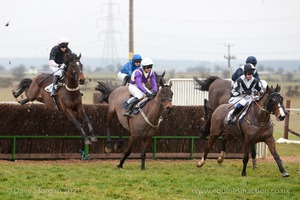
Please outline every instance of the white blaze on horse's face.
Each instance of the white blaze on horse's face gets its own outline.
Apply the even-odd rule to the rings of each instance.
[[[279,113],[280,111],[280,116],[277,117],[277,118],[282,121],[284,119],[285,117],[285,113],[281,105],[279,104],[281,103],[278,103]],[[281,120],[281,119],[282,119],[282,120]]]

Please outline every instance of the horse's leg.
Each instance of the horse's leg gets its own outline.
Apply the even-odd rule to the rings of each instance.
[[[274,137],[272,136],[268,138],[265,142],[268,146],[270,151],[274,158],[278,166],[279,170],[282,174],[283,177],[289,177],[289,175],[286,171],[283,166],[283,164],[282,160],[281,160],[279,155],[276,150]]]
[[[222,138],[221,144],[222,146],[220,155],[217,160],[217,161],[220,165],[224,160],[225,156],[226,148],[227,139],[226,138]]]
[[[111,153],[112,151],[112,146],[111,131],[110,132],[112,120],[116,113],[114,112],[108,112],[107,117],[107,139],[105,148],[105,152],[107,153]]]
[[[124,145],[124,137],[123,139],[124,132],[125,130],[121,124],[119,124],[120,134],[120,138],[119,136],[118,142],[119,143],[115,144],[114,149],[115,152],[120,152]]]
[[[218,136],[219,135],[211,135],[207,144],[203,155],[200,161],[197,162],[196,166],[198,167],[202,167],[205,163],[205,161],[207,157],[208,153],[211,149],[216,140],[217,140]]]
[[[133,136],[131,136],[128,143],[127,148],[123,156],[120,161],[119,165],[116,166],[119,168],[123,168],[123,165],[128,156],[130,155],[134,144],[135,144],[136,140],[137,139]]]
[[[250,143],[246,140],[244,141],[243,154],[243,163],[242,176],[246,176],[246,170],[247,164],[249,160],[249,155]]]
[[[141,170],[145,170],[145,165],[146,153],[146,149],[151,139],[151,137],[148,137],[144,139],[144,142],[143,147],[141,153]]]
[[[210,132],[211,120],[211,116],[208,116],[206,121],[205,122],[203,126],[201,126],[200,131],[200,137],[205,137],[209,136]]]
[[[91,140],[92,142],[96,142],[97,140],[97,139],[92,126],[90,121],[87,115],[82,106],[78,106],[82,109],[79,110],[79,115],[82,116],[83,119],[86,124],[88,125],[89,133],[91,136]]]
[[[257,155],[256,150],[256,144],[253,144],[251,147],[251,153],[252,163],[252,167],[253,169],[257,168],[257,164],[256,155]]]
[[[70,109],[66,109],[66,115],[69,120],[72,121],[75,126],[79,131],[81,134],[85,144],[88,145],[91,143],[86,134],[81,126],[81,125],[77,119],[75,117],[72,110]]]

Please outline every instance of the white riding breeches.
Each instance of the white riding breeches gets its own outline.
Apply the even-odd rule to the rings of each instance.
[[[137,99],[141,99],[146,95],[141,91],[139,90],[137,86],[133,84],[129,84],[129,91],[131,95],[134,95],[132,96],[139,98]],[[144,88],[148,91],[146,92],[152,93],[146,88]]]
[[[126,76],[129,76],[127,74],[123,73],[121,73],[120,70],[117,76],[119,80],[123,81]]]
[[[228,102],[230,104],[238,104],[238,103],[242,105],[243,106],[244,106],[249,102],[250,104],[252,100],[253,100],[251,96],[247,95],[245,97],[241,96],[233,97],[230,98]]]
[[[50,66],[51,71],[52,71],[54,76],[57,76],[62,77],[63,74],[61,69],[57,67]]]

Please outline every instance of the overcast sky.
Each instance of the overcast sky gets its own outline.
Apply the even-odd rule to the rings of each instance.
[[[259,60],[274,59],[300,59],[300,0],[179,0],[134,0],[134,48],[136,53],[155,59],[188,59],[214,61],[223,60],[228,51],[224,44],[232,44],[231,53],[239,59],[245,59],[249,55],[255,55]],[[48,57],[50,49],[56,44],[59,37],[64,35],[70,39],[70,48],[77,53],[81,53],[85,57],[100,57],[111,54],[103,51],[112,49],[116,56],[122,58],[128,58],[129,40],[129,0],[113,0],[113,24],[108,23],[109,8],[108,4],[109,0],[2,0],[0,4],[0,57]],[[109,28],[114,30],[113,38],[115,42],[110,45],[105,39]],[[5,26],[7,22],[10,26]]]

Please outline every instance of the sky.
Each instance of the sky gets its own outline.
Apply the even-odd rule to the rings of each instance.
[[[227,46],[230,45],[230,54],[238,59],[245,59],[249,55],[254,55],[260,60],[287,59],[300,60],[300,0],[294,0],[171,0],[134,0],[134,52],[153,59],[223,61],[228,52]],[[66,36],[70,42],[69,47],[76,53],[80,53],[85,57],[93,57],[100,58],[108,56],[113,56],[117,58],[128,58],[129,52],[129,0],[53,0],[49,1],[33,0],[7,0],[0,3],[0,57],[48,57],[51,48],[56,45],[59,37]],[[109,1],[113,1],[111,15],[109,16]]]

